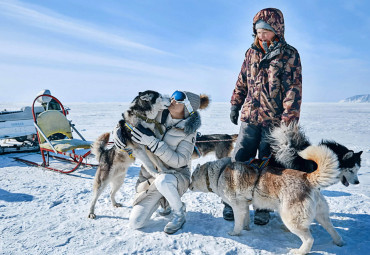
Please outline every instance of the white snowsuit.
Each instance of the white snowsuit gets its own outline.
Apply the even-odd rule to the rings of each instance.
[[[169,170],[176,170],[175,174],[162,174],[155,178],[148,173],[144,167],[142,167],[139,176],[136,187],[136,193],[129,221],[130,227],[135,229],[143,227],[161,203],[164,208],[170,205],[173,210],[179,210],[182,206],[181,197],[187,190],[190,183],[190,176],[191,158],[194,148],[196,137],[196,131],[201,125],[199,112],[196,112],[184,120],[173,119],[169,113],[166,120],[162,126],[162,130],[166,130],[162,136],[156,129],[156,137],[160,139],[158,146],[154,153],[164,164]],[[162,116],[162,112],[160,112],[155,120],[161,123]]]

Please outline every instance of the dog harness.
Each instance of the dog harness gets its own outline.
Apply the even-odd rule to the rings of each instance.
[[[133,150],[128,148],[123,148],[125,149],[119,149],[122,151],[128,152],[126,153],[128,154],[130,158],[135,160],[135,158],[133,154]]]
[[[208,191],[214,193],[211,187],[210,186],[210,182],[209,178],[208,171],[206,171],[206,183]],[[222,167],[218,175],[217,182],[215,183],[218,183],[219,179],[225,168],[223,167]]]
[[[252,192],[252,198],[247,200],[249,201],[247,202],[251,202],[254,196],[255,191],[258,183],[261,176],[261,170],[268,165],[269,161],[271,158],[272,154],[271,154],[267,157],[263,157],[262,161],[259,165],[255,162],[253,162],[259,159],[252,158],[244,163],[246,163],[248,165],[254,168],[254,169],[258,170],[258,175],[254,184]],[[214,193],[211,187],[210,188],[210,183],[208,171],[206,171],[206,183],[208,191]],[[222,167],[219,173],[216,184],[217,183],[218,183],[220,177],[225,168],[223,167]]]
[[[136,160],[135,159],[135,158],[133,154],[133,150],[130,148],[123,148],[123,149],[119,147],[116,145],[115,145],[120,151],[124,151],[128,154],[129,158]],[[133,131],[133,127],[129,124],[126,122],[125,121],[125,126],[131,131]]]
[[[245,162],[247,165],[252,167],[258,171],[258,175],[252,191],[252,199],[254,196],[254,194],[260,179],[262,171],[261,170],[268,165],[270,160],[272,156],[272,152],[268,157],[263,157],[260,164],[259,165],[257,164],[259,163],[255,162],[259,160],[255,158],[252,158]]]
[[[194,148],[199,158],[203,155],[202,154],[199,149],[195,144],[194,147]]]
[[[210,186],[210,182],[209,178],[208,171],[206,171],[206,183],[208,191],[213,193],[213,191]]]
[[[154,119],[150,119],[145,116],[138,114],[136,114],[137,117],[143,120],[148,123],[154,123],[155,125],[155,126],[160,133],[162,136],[163,134],[163,130],[161,126],[161,123]]]
[[[245,163],[250,166],[258,170],[259,171],[260,171],[269,164],[269,162],[271,158],[272,154],[271,154],[267,157],[263,157],[260,164],[258,166],[258,159],[254,158],[251,158],[247,161]]]

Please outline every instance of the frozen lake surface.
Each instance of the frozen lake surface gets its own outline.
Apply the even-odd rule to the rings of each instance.
[[[291,248],[298,248],[302,243],[294,234],[284,231],[279,216],[275,212],[270,223],[264,226],[257,226],[252,223],[250,231],[243,231],[241,236],[230,236],[226,233],[233,227],[233,222],[223,221],[221,200],[215,194],[195,193],[189,191],[182,197],[187,207],[187,221],[182,229],[173,235],[164,234],[163,229],[170,216],[162,217],[155,213],[148,226],[140,230],[128,229],[128,218],[132,208],[131,203],[139,170],[139,162],[130,167],[124,184],[117,194],[117,201],[123,204],[123,208],[113,208],[110,203],[108,188],[101,196],[96,206],[97,219],[93,220],[87,218],[92,192],[92,182],[96,168],[82,168],[71,175],[64,175],[25,165],[16,161],[11,157],[20,156],[40,161],[41,155],[33,153],[18,154],[0,155],[0,254],[287,254]],[[320,103],[306,103],[302,105],[301,123],[312,143],[316,144],[322,139],[332,139],[357,152],[362,150],[362,167],[359,173],[360,185],[345,187],[340,183],[321,191],[330,205],[330,216],[335,227],[346,243],[342,248],[334,245],[328,233],[317,223],[312,224],[311,231],[315,240],[311,254],[368,254],[370,245],[370,114],[370,104]],[[128,108],[128,103],[99,103],[95,104],[77,103],[65,104],[71,108],[69,117],[87,140],[95,140],[101,133],[111,131],[121,117],[121,113]],[[232,124],[229,119],[229,103],[212,103],[207,111],[201,111],[203,125],[199,130],[202,134],[221,133],[233,134],[239,132],[239,127]],[[17,110],[26,104],[0,104],[0,109]],[[193,161],[193,165],[216,159],[213,155]]]

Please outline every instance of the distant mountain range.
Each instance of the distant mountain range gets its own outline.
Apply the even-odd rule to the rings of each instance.
[[[370,103],[370,94],[366,94],[364,95],[358,95],[350,97],[340,101],[340,103],[348,102],[355,103]]]

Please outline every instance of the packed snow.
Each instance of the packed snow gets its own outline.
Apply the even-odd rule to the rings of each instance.
[[[108,187],[96,204],[97,219],[93,220],[88,218],[89,207],[92,196],[92,183],[96,168],[81,168],[68,176],[39,168],[29,166],[14,160],[16,156],[41,162],[41,156],[36,153],[16,154],[0,155],[0,254],[230,254],[288,254],[291,248],[297,248],[302,244],[297,236],[284,230],[282,221],[275,211],[269,224],[262,226],[253,225],[253,211],[250,231],[242,231],[242,236],[230,236],[226,233],[233,228],[233,222],[228,222],[222,219],[222,206],[220,198],[211,193],[195,193],[188,191],[182,198],[187,208],[187,221],[181,230],[172,235],[164,234],[163,229],[171,216],[162,217],[155,213],[146,227],[140,230],[128,229],[128,222],[135,185],[139,171],[140,162],[136,162],[129,170],[123,186],[117,194],[117,201],[124,205],[120,208],[114,208],[110,203]],[[370,104],[310,103],[303,103],[300,121],[313,144],[318,143],[322,138],[334,140],[357,152],[362,150],[362,167],[359,172],[360,184],[346,187],[339,183],[321,191],[329,203],[331,220],[346,244],[342,248],[334,245],[329,234],[317,223],[312,224],[311,231],[315,240],[310,254],[369,254],[370,240],[369,230],[370,226]],[[129,104],[123,103],[101,103],[95,104],[75,103],[67,104],[71,109],[69,117],[86,139],[92,141],[104,132],[111,131]],[[234,134],[239,132],[239,127],[232,124],[229,119],[229,103],[214,103],[206,110],[201,112],[203,124],[199,131],[203,134],[220,133]],[[193,168],[198,164],[216,159],[214,154],[193,161]],[[0,109],[20,109],[24,104],[0,104]],[[67,167],[66,162],[59,167]]]

